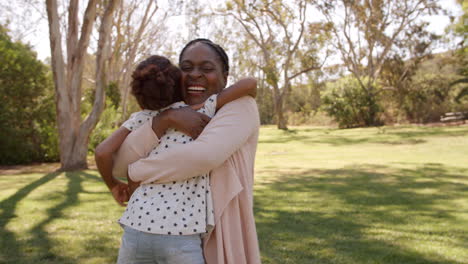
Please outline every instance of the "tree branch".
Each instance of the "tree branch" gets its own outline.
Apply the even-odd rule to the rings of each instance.
[[[119,4],[120,0],[110,0],[105,10],[101,23],[99,31],[99,38],[96,59],[96,87],[95,98],[91,112],[80,127],[80,135],[83,136],[88,135],[90,131],[94,128],[98,121],[100,116],[104,109],[105,95],[105,88],[107,85],[107,78],[106,74],[107,62],[109,58],[109,45],[110,33],[112,26],[112,15],[117,5]]]

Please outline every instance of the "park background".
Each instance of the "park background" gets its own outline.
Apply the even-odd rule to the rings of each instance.
[[[95,147],[139,108],[129,92],[130,75],[137,62],[152,54],[164,54],[177,63],[179,52],[188,40],[204,36],[222,45],[231,58],[230,82],[245,76],[258,78],[257,100],[262,125],[256,162],[255,202],[254,207],[263,263],[468,263],[468,127],[465,123],[468,110],[467,61],[468,3],[461,1],[401,0],[333,1],[181,1],[117,0],[55,1],[20,0],[10,3],[0,2],[0,90],[2,94],[0,141],[0,263],[114,263],[122,231],[115,221],[123,211],[113,200],[95,169],[92,156]],[[55,45],[44,47],[44,41]]]

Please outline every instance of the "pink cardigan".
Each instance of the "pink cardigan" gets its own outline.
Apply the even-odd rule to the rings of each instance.
[[[261,263],[253,211],[253,181],[254,163],[260,123],[257,106],[254,99],[250,97],[243,97],[222,107],[197,139],[189,144],[176,146],[154,157],[147,157],[149,152],[158,144],[158,139],[151,128],[151,122],[146,123],[128,136],[115,157],[114,176],[125,176],[128,168],[128,174],[132,180],[147,183],[155,181],[161,183],[184,180],[211,171],[211,184],[215,213],[215,229],[204,238],[204,253],[207,264],[256,264]]]

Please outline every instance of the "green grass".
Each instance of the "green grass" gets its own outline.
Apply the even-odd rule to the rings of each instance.
[[[255,212],[263,263],[310,263],[365,264],[369,263],[402,264],[468,263],[468,126],[452,127],[422,127],[409,126],[342,130],[310,127],[296,127],[287,132],[279,131],[272,127],[262,127],[256,161]],[[116,205],[96,172],[90,170],[71,173],[23,173],[0,176],[0,263],[115,263],[122,230],[115,221],[124,210]]]

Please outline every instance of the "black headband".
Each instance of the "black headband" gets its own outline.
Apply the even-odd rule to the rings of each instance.
[[[179,56],[179,64],[186,49],[190,46],[194,44],[199,42],[207,45],[213,49],[219,56],[223,65],[223,69],[225,72],[229,72],[229,60],[228,56],[223,48],[219,45],[212,42],[211,40],[202,38],[198,38],[191,41],[187,43],[185,47],[182,50]]]

